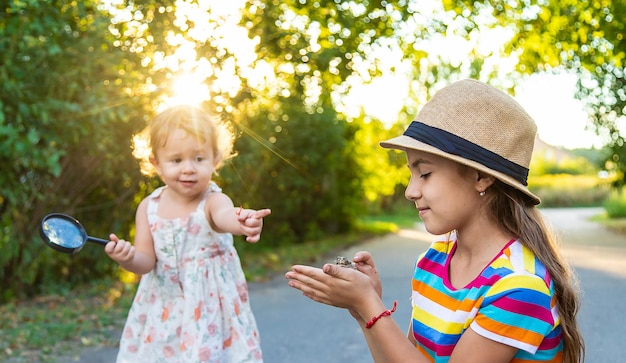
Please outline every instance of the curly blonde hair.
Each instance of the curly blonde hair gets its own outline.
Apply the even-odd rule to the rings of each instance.
[[[155,116],[147,127],[133,137],[133,155],[140,160],[141,173],[150,177],[156,174],[156,170],[150,161],[150,157],[154,157],[157,150],[165,146],[169,135],[177,129],[182,129],[202,143],[207,143],[211,146],[213,153],[219,161],[216,166],[216,171],[223,165],[224,161],[235,156],[233,152],[234,134],[228,124],[197,107],[186,105],[182,105],[169,108]]]

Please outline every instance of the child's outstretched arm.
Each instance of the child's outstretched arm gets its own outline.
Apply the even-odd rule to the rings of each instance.
[[[270,209],[253,210],[251,209],[244,209],[240,207],[235,207],[231,199],[226,195],[222,193],[214,193],[209,198],[206,205],[209,222],[215,231],[225,233],[230,233],[234,235],[245,235],[248,242],[255,243],[259,241],[263,225],[263,218],[271,213]]]
[[[149,226],[147,214],[147,200],[144,200],[139,206],[136,213],[136,233],[134,246],[129,242],[119,238],[114,234],[109,235],[111,240],[105,247],[105,251],[109,257],[120,264],[120,266],[129,271],[138,274],[144,274],[151,271],[154,268],[156,261],[153,242]]]

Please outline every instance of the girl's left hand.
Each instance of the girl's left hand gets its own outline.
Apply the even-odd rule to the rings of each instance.
[[[272,213],[270,209],[255,210],[247,209],[239,209],[236,214],[237,214],[237,219],[240,224],[241,230],[246,237],[246,241],[253,243],[259,242],[263,224],[263,218]]]
[[[369,276],[372,286],[381,298],[382,296],[382,284],[375,264],[372,256],[370,252],[366,251],[360,251],[355,254],[353,260],[356,265],[357,270]]]

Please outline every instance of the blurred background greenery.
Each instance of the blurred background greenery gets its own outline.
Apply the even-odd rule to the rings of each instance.
[[[237,241],[246,273],[251,280],[264,280],[295,262],[312,262],[346,245],[414,223],[416,215],[402,195],[408,177],[403,154],[380,149],[377,142],[400,133],[430,96],[448,82],[468,77],[484,80],[515,95],[516,86],[532,74],[565,72],[576,76],[576,95],[588,113],[588,127],[603,139],[602,147],[566,149],[537,140],[528,186],[543,199],[542,207],[605,206],[605,220],[617,229],[626,214],[626,201],[621,191],[626,170],[622,111],[626,105],[623,28],[626,9],[620,3],[564,1],[524,2],[433,0],[363,1],[255,0],[221,1],[5,0],[0,6],[0,311],[6,318],[0,324],[0,356],[42,354],[42,335],[54,328],[59,340],[98,345],[81,331],[100,329],[103,337],[123,320],[137,277],[125,273],[103,255],[98,246],[86,246],[78,255],[62,255],[44,246],[37,233],[42,217],[51,212],[65,212],[81,220],[90,235],[105,237],[113,231],[132,240],[135,208],[160,182],[140,175],[138,161],[132,157],[131,140],[155,113],[174,103],[197,103],[231,124],[237,134],[236,149],[239,154],[221,170],[216,182],[239,204],[253,208],[273,208],[264,228],[262,244],[252,245]],[[465,51],[457,58],[445,57],[443,38],[463,39]],[[504,35],[504,40],[494,45],[482,38],[484,34]],[[373,86],[373,96],[365,99],[359,91]],[[89,303],[102,307],[101,312],[89,312]]]

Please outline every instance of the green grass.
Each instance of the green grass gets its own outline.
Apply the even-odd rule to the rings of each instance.
[[[123,325],[126,314],[134,293],[135,286],[113,281],[96,281],[90,286],[77,288],[66,294],[53,294],[39,297],[26,301],[18,301],[0,306],[0,362],[13,357],[14,362],[54,362],[56,357],[71,352],[79,347],[92,346],[111,346],[116,344],[119,338],[119,328]]]
[[[590,220],[601,224],[607,228],[615,232],[626,236],[626,217],[614,218],[610,218],[607,213],[603,213],[603,214],[595,216]]]
[[[610,219],[603,222],[601,223],[604,225],[608,228],[616,232],[621,234],[626,235],[626,218],[618,218],[614,219]]]
[[[119,335],[135,292],[136,284],[117,281],[95,281],[89,286],[74,287],[71,291],[59,289],[58,293],[39,297],[26,301],[18,301],[0,306],[0,361],[23,362],[55,362],[55,357],[64,356],[86,347],[113,347],[118,344]],[[300,244],[268,249],[261,244],[254,246],[260,248],[242,248],[240,252],[243,267],[249,281],[263,281],[284,273],[294,264],[318,264],[333,260],[338,251],[372,237],[396,231],[403,218],[380,217],[363,220],[357,227],[357,231],[353,233]]]
[[[417,211],[412,203],[400,204],[402,205],[396,207],[393,213],[376,215],[364,217],[361,221],[368,226],[383,225],[387,226],[390,228],[400,229],[407,228],[414,228],[416,223],[421,221]]]

